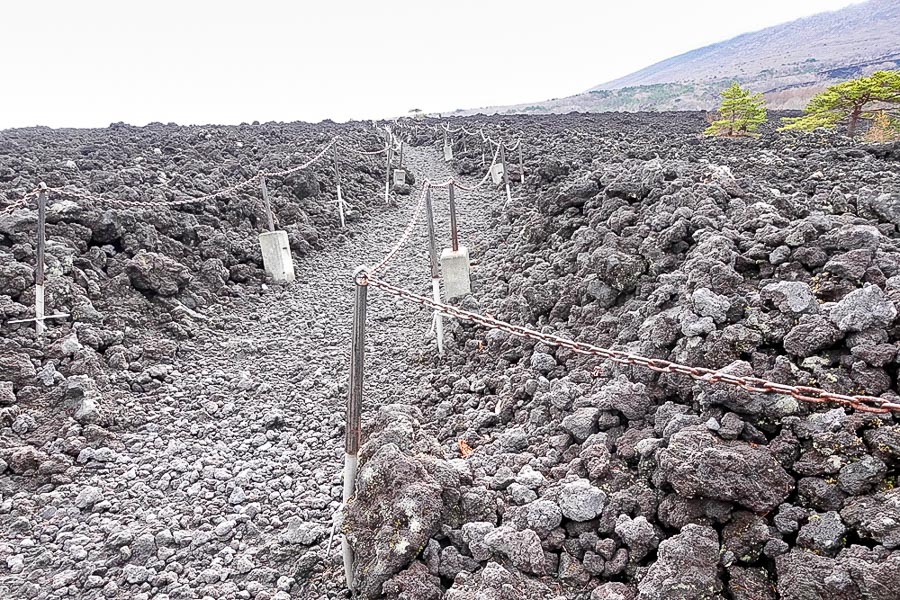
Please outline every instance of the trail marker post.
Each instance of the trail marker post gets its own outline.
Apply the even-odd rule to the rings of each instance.
[[[260,187],[265,207],[268,227],[268,229],[271,233],[275,231],[274,221],[272,212],[267,188],[265,175],[260,175]]]
[[[45,333],[45,291],[44,287],[45,279],[45,231],[47,196],[46,184],[41,181],[38,199],[38,216],[36,250],[35,279],[35,332],[39,338]]]
[[[451,229],[451,249],[443,249],[441,256],[441,273],[443,277],[445,293],[447,298],[462,296],[471,293],[470,270],[470,264],[468,248],[459,246],[457,225],[455,195],[455,184],[451,181],[449,185],[449,198]]]
[[[492,181],[494,185],[498,185],[503,182],[504,169],[504,165],[498,162],[493,164],[490,171]]]
[[[525,183],[525,176],[522,145],[521,140],[519,142],[518,153],[520,172],[520,183],[523,184]]]
[[[444,157],[445,161],[450,162],[453,158],[453,147],[448,138],[446,130],[444,133]]]
[[[342,228],[345,228],[345,211],[342,193],[341,180],[339,166],[337,151],[337,143],[333,147],[333,160],[336,182],[337,204]]]
[[[402,169],[393,169],[393,185],[402,185],[406,183],[406,171]]]
[[[399,156],[399,166],[402,170],[403,166],[404,146],[404,144],[403,140],[401,137],[400,141]]]
[[[263,174],[260,178],[260,187],[263,198],[267,216],[268,231],[259,235],[259,241],[265,272],[277,283],[290,283],[295,279],[294,268],[287,232],[282,230],[276,230],[268,193],[265,176]]]
[[[426,213],[429,241],[429,253],[431,268],[433,298],[435,302],[440,303],[440,277],[438,267],[438,257],[435,236],[431,190],[430,185],[426,190]],[[435,311],[434,316],[434,327],[436,335],[439,354],[443,354],[443,325],[440,312]]]
[[[387,157],[386,172],[385,197],[386,205],[390,205],[390,196],[391,174],[392,152],[392,145],[389,135],[386,142],[386,153]]]
[[[505,145],[501,140],[500,145],[500,155],[502,167],[502,172],[503,180],[505,185],[508,201],[511,202],[511,194],[508,174],[507,170],[505,150]]]
[[[351,341],[351,354],[350,377],[345,419],[345,448],[342,501],[345,506],[355,493],[355,481],[358,465],[358,455],[361,439],[360,429],[363,388],[366,313],[367,307],[367,283],[362,279],[367,267],[361,266],[354,273],[354,281],[356,285]],[[353,591],[355,586],[354,573],[354,552],[344,534],[341,542],[343,562],[346,582],[349,590]]]

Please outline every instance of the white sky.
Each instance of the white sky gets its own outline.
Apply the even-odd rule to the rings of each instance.
[[[541,100],[573,94],[688,50],[799,17],[853,4],[855,0],[753,0],[749,3],[718,0],[533,1],[529,0],[362,1],[184,0],[5,0],[0,8],[0,128],[36,125],[94,127],[121,121],[137,125],[155,121],[189,124],[221,123],[394,117],[416,107],[430,112]]]

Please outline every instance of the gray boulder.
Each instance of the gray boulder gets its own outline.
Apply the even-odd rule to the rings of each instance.
[[[874,540],[891,549],[900,547],[900,487],[867,496],[857,497],[849,500],[840,515],[845,523],[851,527],[857,529],[860,535]]]
[[[558,503],[563,516],[574,521],[588,521],[595,518],[601,514],[607,502],[607,495],[601,490],[591,485],[588,480],[580,478],[564,484],[559,489]]]
[[[660,543],[658,553],[658,560],[652,565],[638,585],[638,600],[713,599],[721,599],[722,583],[718,576],[719,548],[719,539],[715,530],[707,526],[689,524],[684,527],[680,533]]]
[[[560,600],[565,597],[554,595],[552,590],[539,581],[514,570],[509,570],[495,562],[490,562],[477,574],[464,576],[460,574],[445,595],[443,600]],[[409,596],[410,599],[419,597]]]
[[[659,451],[657,457],[659,466],[655,477],[669,482],[677,493],[688,498],[708,498],[738,503],[755,512],[767,512],[776,507],[788,497],[794,482],[765,446],[752,446],[746,442],[722,440],[703,427],[692,427],[682,430],[672,436],[668,447]]]
[[[817,313],[819,308],[816,298],[809,286],[805,283],[796,281],[780,281],[765,286],[761,292],[761,298],[765,301],[771,301],[780,312],[792,315],[809,314]]]
[[[527,529],[519,531],[507,526],[501,526],[487,534],[484,539],[485,545],[494,552],[504,555],[509,558],[513,566],[522,571],[540,575],[545,573],[544,556],[540,540],[536,532]]]
[[[126,263],[125,270],[133,287],[138,290],[165,296],[175,296],[188,285],[192,278],[189,270],[183,265],[169,257],[159,253],[141,251]]]
[[[829,319],[843,332],[863,331],[874,327],[886,327],[892,323],[897,315],[896,307],[880,288],[875,285],[867,285],[848,294],[830,310]]]

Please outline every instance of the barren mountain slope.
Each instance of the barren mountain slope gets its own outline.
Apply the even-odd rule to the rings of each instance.
[[[870,0],[838,11],[823,13],[743,35],[673,57],[621,78],[597,86],[577,95],[540,102],[467,111],[463,113],[534,113],[582,111],[690,110],[714,108],[718,92],[733,79],[765,94],[770,107],[778,109],[800,109],[814,95],[829,85],[881,69],[896,69],[900,64],[900,3],[895,0]]]

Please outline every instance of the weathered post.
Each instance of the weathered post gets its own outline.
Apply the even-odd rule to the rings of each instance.
[[[400,139],[399,158],[399,166],[402,170],[403,166],[404,144],[404,143],[402,138]]]
[[[269,198],[266,182],[265,174],[260,174],[260,186],[265,208],[268,226],[268,230],[271,232],[275,231],[274,221]]]
[[[47,196],[47,185],[41,181],[38,199],[38,214],[35,271],[35,332],[39,338],[43,335],[46,327],[44,318],[45,312],[45,231]]]
[[[459,247],[456,213],[455,192],[455,184],[451,181],[449,185],[449,199],[451,223],[451,248],[443,250],[441,254],[441,273],[443,277],[445,293],[447,298],[462,296],[471,293],[469,252],[466,247]]]
[[[265,271],[276,283],[291,283],[295,277],[294,269],[287,232],[275,229],[273,216],[264,174],[260,178],[260,185],[266,210],[269,230],[259,235],[259,242]]]
[[[342,195],[341,182],[337,151],[337,145],[336,142],[333,146],[333,159],[336,183],[337,200],[339,215],[341,223],[341,227],[345,228],[345,220],[344,203]]]
[[[503,179],[507,193],[508,201],[511,202],[511,194],[505,154],[505,145],[501,140],[500,145],[500,155],[503,172]]]
[[[351,353],[350,378],[345,419],[345,451],[342,500],[345,506],[355,493],[355,481],[358,465],[358,455],[361,439],[361,412],[363,388],[366,307],[368,286],[365,276],[367,267],[361,266],[354,273],[356,288],[351,339]],[[348,588],[352,593],[355,586],[353,571],[354,567],[354,553],[346,537],[342,535],[342,552],[345,575]]]
[[[386,170],[385,199],[386,205],[390,205],[390,190],[391,180],[392,146],[390,136],[388,136],[386,143],[386,153],[387,157]]]
[[[435,237],[431,189],[429,185],[426,190],[426,215],[429,239],[429,253],[431,269],[433,298],[435,302],[440,303],[440,279],[438,267],[438,262],[437,249]],[[436,310],[434,314],[434,322],[439,354],[443,354],[443,325],[440,312]]]
[[[444,149],[443,147],[445,161],[451,161],[453,158],[453,147],[449,140],[448,141],[448,136],[446,130],[444,132]]]
[[[523,184],[525,183],[525,176],[523,156],[522,143],[520,138],[518,146],[518,153],[520,172],[520,183]]]

